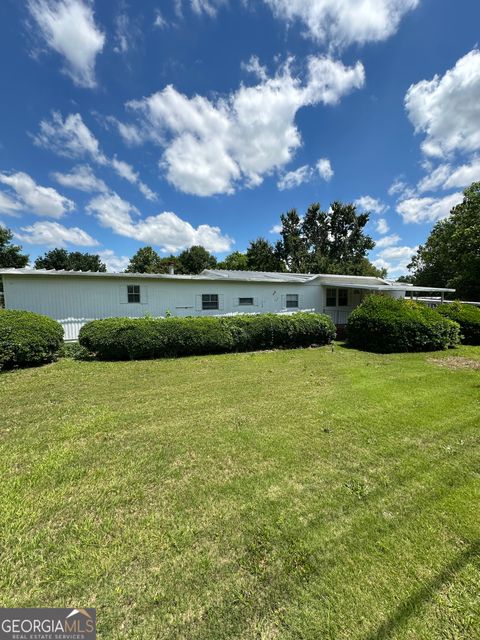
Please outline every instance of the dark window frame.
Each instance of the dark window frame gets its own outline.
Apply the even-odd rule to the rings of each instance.
[[[348,289],[340,288],[338,290],[338,306],[341,307],[347,307],[349,306],[348,301]],[[341,296],[344,301],[345,302],[341,302]]]
[[[285,302],[286,306],[286,308],[299,308],[300,305],[299,294],[286,294]]]
[[[332,287],[328,287],[326,290],[326,307],[336,307],[337,305],[337,289]],[[334,304],[331,304],[332,299],[334,299]],[[334,292],[334,294],[333,295],[328,292]]]
[[[202,310],[219,310],[219,305],[220,301],[219,298],[219,294],[203,294],[201,299],[202,303]]]
[[[238,300],[238,305],[241,306],[253,306],[254,304],[254,298],[252,297],[239,297]]]
[[[127,285],[127,302],[130,304],[139,304],[141,301],[141,292],[140,285]]]

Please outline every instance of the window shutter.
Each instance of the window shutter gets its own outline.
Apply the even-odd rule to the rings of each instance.
[[[298,299],[298,307],[299,309],[303,309],[304,307],[304,296],[301,294],[299,294]]]
[[[258,297],[254,297],[254,306],[259,306],[259,299]]]
[[[286,308],[286,296],[287,295],[283,294],[281,296],[281,304],[282,308]]]
[[[125,304],[128,303],[128,292],[127,285],[120,285],[119,290],[119,299],[121,304]]]
[[[224,296],[223,294],[219,294],[218,298],[219,304],[219,310],[223,310],[224,308]]]
[[[202,295],[200,294],[195,296],[195,308],[197,311],[201,311],[202,309]]]
[[[140,298],[141,304],[148,304],[148,289],[143,285],[141,285],[140,288]]]

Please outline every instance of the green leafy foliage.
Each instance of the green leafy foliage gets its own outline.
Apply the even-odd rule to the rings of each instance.
[[[458,323],[460,325],[463,343],[473,345],[480,345],[480,308],[470,305],[457,302],[452,302],[454,303],[441,305],[436,310],[443,316]]]
[[[79,337],[79,344],[100,359],[115,360],[159,358],[272,348],[308,346],[314,344],[321,345],[329,343],[335,337],[335,328],[329,317],[320,314],[299,313],[290,315],[265,314],[250,316],[170,318],[160,319],[143,318],[139,319],[113,318],[93,321],[82,327]]]
[[[436,223],[425,244],[420,246],[408,268],[413,271],[414,283],[421,286],[451,287],[456,289],[455,296],[464,300],[475,301],[480,301],[480,183],[476,182],[464,191],[464,198],[462,202],[452,209],[451,215],[447,218]]]
[[[21,253],[22,249],[21,246],[12,244],[13,234],[9,229],[0,225],[0,268],[23,268],[27,266],[29,260],[29,256]]]
[[[351,346],[369,351],[382,353],[428,351],[442,350],[456,346],[459,342],[460,325],[445,317],[423,304],[402,299],[394,299],[387,296],[371,295],[364,300],[361,305],[354,310],[348,319],[347,328],[348,342]]]
[[[13,368],[17,366],[26,366],[37,365],[53,361],[57,358],[63,343],[63,328],[58,322],[45,316],[26,311],[10,310],[0,310],[0,370]]]
[[[75,251],[71,252],[61,248],[56,248],[46,252],[43,256],[38,257],[35,261],[34,265],[36,269],[49,269],[64,270],[83,271],[106,272],[106,266],[101,260],[98,254],[92,254]]]

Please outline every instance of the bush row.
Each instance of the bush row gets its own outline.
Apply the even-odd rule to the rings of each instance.
[[[459,342],[460,328],[457,323],[441,315],[436,311],[421,303],[378,295],[371,295],[358,307],[353,311],[348,320],[347,327],[347,338],[350,345],[357,348],[380,353],[427,351],[441,350],[456,346]]]
[[[2,309],[0,313],[0,370],[12,368],[18,366],[30,366],[42,364],[53,361],[57,358],[63,343],[63,328],[59,323],[49,317],[26,311],[8,310]]]
[[[457,302],[441,305],[436,310],[443,316],[458,323],[460,326],[462,337],[462,342],[471,345],[480,345],[480,308],[470,305]]]
[[[117,360],[171,357],[286,347],[306,347],[314,344],[323,345],[332,341],[335,336],[335,326],[329,317],[320,314],[308,313],[296,313],[291,315],[266,314],[224,317],[197,317],[156,319],[146,318],[137,319],[113,318],[92,321],[81,328],[79,339],[80,345],[101,359]]]

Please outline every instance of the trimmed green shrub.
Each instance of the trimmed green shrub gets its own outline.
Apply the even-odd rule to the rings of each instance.
[[[80,361],[92,359],[92,355],[86,348],[81,346],[78,342],[70,342],[64,344],[60,352],[61,357]]]
[[[51,362],[57,358],[63,343],[63,328],[59,323],[48,317],[27,311],[5,310],[0,310],[0,370],[16,367],[37,365]]]
[[[460,325],[442,316],[434,310],[421,303],[402,299],[394,299],[388,296],[370,295],[350,315],[347,325],[347,338],[349,345],[364,350],[383,353],[427,351],[443,350],[458,345]]]
[[[329,317],[318,314],[299,313],[290,315],[280,316],[272,314],[250,316],[166,318],[159,319],[143,318],[139,319],[115,318],[96,320],[86,324],[80,331],[79,338],[80,345],[101,359],[116,360],[174,357],[250,350],[279,347],[294,347],[325,344],[331,341],[335,335],[335,328]]]
[[[457,302],[440,305],[436,310],[443,316],[458,323],[460,326],[462,337],[462,342],[471,345],[480,345],[480,308],[472,305],[464,304]]]

